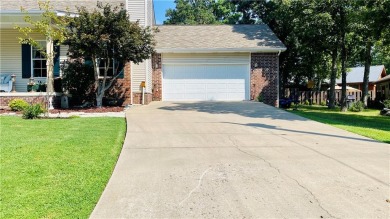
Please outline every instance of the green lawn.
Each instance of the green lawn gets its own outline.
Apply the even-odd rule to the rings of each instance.
[[[107,183],[115,165],[120,152],[125,135],[125,120],[121,118],[84,118],[24,120],[19,117],[0,116],[0,147],[1,151],[0,170],[0,218],[87,218],[91,213]]]
[[[313,120],[331,125],[354,133],[387,143],[390,143],[390,117],[382,116],[379,114],[379,110],[375,110],[369,109],[362,112],[342,112],[338,109],[330,110],[326,107],[320,106],[300,106],[298,111],[289,111],[296,114]]]

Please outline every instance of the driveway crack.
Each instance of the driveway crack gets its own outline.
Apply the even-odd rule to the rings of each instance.
[[[228,137],[229,139],[233,144],[236,149],[242,153],[243,153],[249,156],[257,158],[261,160],[267,164],[272,168],[276,170],[278,173],[282,175],[280,169],[271,164],[272,163],[268,161],[260,156],[248,152],[240,148],[240,147],[230,134]],[[317,198],[309,189],[304,186],[297,180],[289,176],[290,175],[282,174],[285,176],[294,181],[300,187],[310,194],[316,202],[319,207],[320,208],[330,217],[334,218],[339,219],[339,218],[333,215],[321,205],[320,201]]]
[[[198,182],[197,186],[190,191],[185,199],[184,199],[178,204],[181,205],[187,200],[191,197],[192,193],[197,190],[200,186],[204,177],[206,174],[211,168],[210,166],[209,168],[204,171],[200,177],[198,181]]]

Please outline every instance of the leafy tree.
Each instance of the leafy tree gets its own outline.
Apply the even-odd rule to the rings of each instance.
[[[390,36],[389,32],[390,14],[390,0],[383,0],[379,1],[373,0],[357,0],[356,3],[357,6],[355,10],[360,12],[356,14],[354,22],[356,23],[356,28],[360,35],[364,46],[361,50],[360,56],[364,63],[365,70],[364,70],[362,98],[365,105],[367,107],[368,91],[368,87],[370,70],[373,60],[373,51],[374,45],[382,42],[385,46],[389,45],[389,40]],[[388,54],[384,56],[388,59]]]
[[[234,11],[234,5],[226,0],[175,0],[176,8],[174,9],[168,9],[166,12],[166,16],[169,18],[163,24],[179,24],[184,25],[207,24],[214,24],[231,23],[235,23],[238,19],[238,15],[233,13]]]
[[[123,64],[130,61],[137,64],[150,57],[154,49],[154,43],[152,29],[148,27],[144,28],[140,27],[138,22],[130,22],[129,17],[125,9],[117,7],[112,8],[111,5],[98,2],[97,9],[90,12],[84,7],[78,8],[78,16],[69,24],[69,36],[65,43],[69,46],[69,51],[71,58],[81,58],[85,61],[91,60],[94,71],[94,89],[96,93],[96,103],[97,107],[101,107],[103,98],[105,93],[119,76],[123,74]]]
[[[33,20],[26,10],[22,7],[21,9],[26,15],[24,19],[26,23],[30,24],[30,26],[20,27],[22,26],[15,26],[15,30],[16,29],[24,36],[19,38],[19,42],[22,44],[28,44],[38,49],[42,55],[46,58],[47,62],[47,84],[48,104],[48,108],[51,109],[53,108],[52,103],[52,96],[54,91],[53,70],[55,53],[53,48],[54,42],[58,45],[65,41],[67,34],[67,26],[69,22],[69,16],[59,16],[54,12],[53,8],[50,4],[50,1],[38,1],[38,6],[43,12],[38,20]],[[31,35],[35,33],[39,33],[46,37],[47,49],[46,47],[46,51],[37,40]]]

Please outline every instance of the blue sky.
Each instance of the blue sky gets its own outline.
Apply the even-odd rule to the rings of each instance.
[[[175,8],[174,0],[154,0],[154,6],[155,14],[156,24],[162,24],[165,19],[166,19],[165,14],[166,10],[169,8]]]

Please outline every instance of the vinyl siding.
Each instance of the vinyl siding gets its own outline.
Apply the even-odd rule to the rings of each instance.
[[[22,65],[21,44],[19,44],[17,36],[21,36],[17,30],[9,29],[1,29],[0,32],[0,74],[16,74],[16,79],[15,83],[17,92],[27,92],[27,84],[29,80],[22,78]],[[45,38],[39,35],[40,34],[36,34],[32,36],[39,40],[44,40]],[[44,81],[39,79],[37,80]]]
[[[130,15],[130,21],[136,22],[135,21],[139,20],[140,27],[141,26],[145,26],[146,24],[145,17],[145,0],[128,0],[127,4],[127,8],[128,12]]]
[[[146,73],[145,75],[146,69],[146,62],[141,62],[143,63],[136,64],[132,63],[131,70],[132,70],[131,75],[132,73],[132,91],[135,92],[141,92],[142,90],[140,86],[142,81],[146,81]]]
[[[248,64],[249,66],[250,60],[250,53],[216,53],[194,54],[186,54],[188,53],[183,54],[164,53],[162,56],[162,65],[177,64]]]
[[[147,72],[146,79],[147,77],[146,84],[146,92],[147,92],[151,93],[152,91],[152,64],[151,59],[147,59],[149,60],[146,60],[146,74]]]

